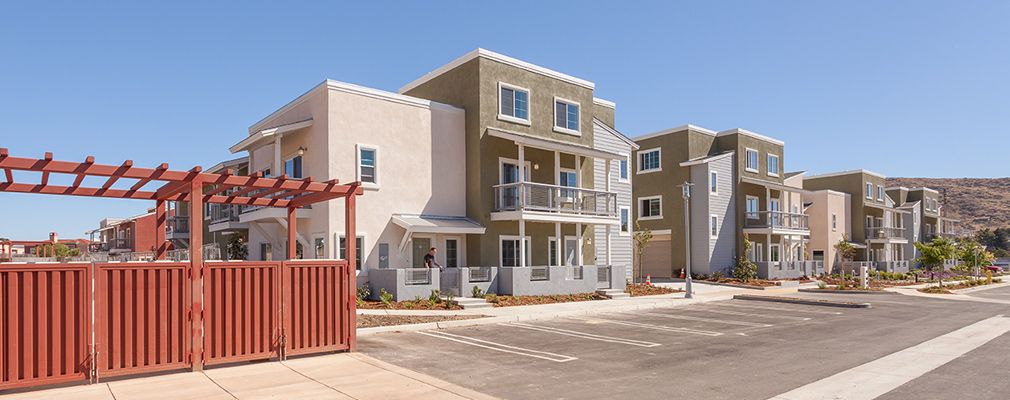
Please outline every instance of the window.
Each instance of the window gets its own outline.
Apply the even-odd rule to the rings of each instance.
[[[315,256],[316,259],[324,259],[326,258],[325,254],[325,250],[324,239],[320,237],[320,238],[314,238]]]
[[[866,198],[871,199],[872,199],[872,189],[873,185],[870,183],[866,183],[866,195],[865,193]]]
[[[780,246],[777,244],[771,244],[769,247],[770,252],[769,261],[773,262],[777,262],[780,261]]]
[[[711,234],[714,237],[718,235],[718,217],[714,215],[712,216],[711,217],[711,222],[710,226]]]
[[[579,104],[571,101],[555,97],[555,130],[567,133],[579,134]]]
[[[499,119],[526,124],[529,125],[528,104],[529,90],[515,86],[499,83],[500,93],[500,106]]]
[[[284,167],[285,174],[287,174],[290,178],[295,179],[299,179],[303,178],[302,160],[302,156],[296,156],[286,161]]]
[[[629,217],[629,209],[623,206],[620,210],[620,232],[623,234],[627,234],[630,232]]]
[[[752,219],[758,219],[759,217],[758,213],[759,209],[758,197],[751,196],[747,196],[746,201],[746,214],[747,218]]]
[[[837,230],[837,215],[833,213],[832,216],[832,230],[835,231]]]
[[[710,189],[711,193],[716,194],[718,194],[717,173],[718,172],[711,172],[710,175]]]
[[[377,173],[377,158],[378,148],[371,146],[360,145],[357,145],[358,166],[357,175],[358,181],[368,184],[376,185],[379,183]]]
[[[514,267],[519,266],[520,255],[519,240],[518,236],[502,236],[500,241],[501,249],[501,265],[505,267]],[[528,236],[524,239],[526,250],[525,265],[530,266],[531,264],[530,240]]]
[[[655,197],[641,198],[639,199],[640,203],[640,210],[639,219],[657,219],[662,217],[661,202],[661,196],[653,196]]]
[[[877,188],[877,200],[879,201],[883,201],[883,187],[878,185]]]
[[[624,181],[628,180],[628,161],[629,160],[625,159],[620,161],[620,165],[619,178],[620,180]]]
[[[459,239],[446,239],[445,248],[445,267],[450,268],[454,268],[459,267]]]
[[[558,266],[558,242],[556,238],[549,238],[549,266]]]
[[[270,243],[263,242],[265,243],[260,243],[260,261],[272,261],[272,247]]]
[[[746,149],[746,162],[745,171],[757,173],[758,171],[758,151],[751,149]]]
[[[771,199],[770,204],[770,210],[768,211],[780,211],[780,200],[778,199]]]
[[[812,259],[815,261],[823,261],[824,259],[824,251],[822,250],[815,250],[811,253],[813,253]]]
[[[779,176],[779,157],[776,155],[772,155],[768,154],[768,170],[767,172],[769,176],[775,176],[775,177]]]
[[[364,244],[363,243],[364,239],[361,235],[356,238],[356,257],[355,262],[356,270],[362,270],[362,257]],[[341,259],[346,260],[346,239],[343,235],[339,235],[339,253],[338,258]]]
[[[647,150],[638,152],[638,172],[640,173],[656,171],[661,171],[661,152],[659,148]]]
[[[755,243],[754,246],[755,262],[760,262],[764,261],[764,258],[763,243]]]

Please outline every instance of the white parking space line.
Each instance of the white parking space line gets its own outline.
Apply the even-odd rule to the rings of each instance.
[[[517,322],[512,323],[502,323],[498,325],[507,326],[531,330],[558,334],[568,336],[600,341],[614,343],[625,344],[642,347],[652,347],[661,346],[661,344],[649,342],[598,335],[550,327],[536,326]]]
[[[724,333],[719,332],[699,330],[693,329],[650,324],[628,321],[607,319],[603,319],[598,317],[588,318],[578,318],[572,317],[572,319],[577,319],[589,322],[595,322],[612,324],[629,326],[639,328],[651,329],[690,334],[694,334],[706,336],[720,336]]]
[[[548,360],[561,363],[576,360],[578,358],[558,354],[516,347],[469,337],[437,331],[420,331],[416,333],[424,335],[452,341],[460,343],[492,350]]]
[[[747,326],[758,327],[769,327],[774,326],[769,324],[757,323],[741,321],[725,320],[679,315],[652,313],[643,313],[640,315],[646,315],[677,319],[697,321],[718,323]]]
[[[812,319],[808,317],[802,317],[783,315],[775,315],[752,313],[739,312],[722,310],[704,309],[698,309],[693,311],[703,312],[724,314],[729,315],[750,316],[754,316],[768,318],[776,318],[798,320],[806,321]]]
[[[765,306],[748,305],[731,303],[709,303],[710,306],[725,306],[742,308],[761,309],[795,312],[820,314],[835,315],[842,315],[843,312],[818,310],[809,310],[788,308]]]
[[[850,400],[873,399],[891,391],[971,351],[1010,331],[1010,317],[996,316],[967,326],[949,333],[828,377],[774,397],[773,400],[816,399],[846,399]]]

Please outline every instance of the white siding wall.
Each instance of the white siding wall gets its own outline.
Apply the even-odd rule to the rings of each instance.
[[[735,213],[733,207],[735,200],[733,172],[733,155],[691,167],[691,182],[696,185],[692,187],[691,204],[691,246],[692,272],[708,274],[717,271],[724,271],[732,265],[736,241],[736,232]],[[717,195],[710,192],[710,174],[713,170],[717,176]],[[717,216],[718,227],[716,237],[711,235],[711,216]]]
[[[611,190],[617,193],[619,207],[627,207],[629,214],[629,233],[622,234],[618,225],[611,226],[611,261],[612,265],[624,266],[628,279],[632,278],[633,241],[630,232],[634,230],[633,221],[632,198],[632,190],[630,157],[632,146],[594,121],[594,148],[616,153],[629,155],[629,167],[628,180],[624,182],[620,181],[619,169],[621,164],[617,161],[611,161]],[[606,265],[606,248],[605,243],[606,227],[598,224],[595,228],[596,265]],[[605,190],[606,186],[605,176],[607,160],[594,159],[594,185],[597,190]]]

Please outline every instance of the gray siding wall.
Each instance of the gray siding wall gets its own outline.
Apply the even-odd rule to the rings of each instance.
[[[627,207],[629,216],[629,233],[621,234],[619,225],[611,226],[611,261],[612,265],[624,267],[627,279],[632,279],[633,240],[630,233],[634,230],[634,216],[632,208],[632,185],[633,169],[630,157],[632,146],[623,140],[615,136],[610,132],[594,123],[594,148],[616,153],[629,155],[629,165],[628,180],[621,182],[619,173],[620,165],[619,161],[614,161],[594,159],[594,185],[597,190],[606,190],[606,163],[611,161],[611,190],[617,193],[618,207]],[[595,225],[595,233],[596,265],[606,265],[606,248],[605,244],[606,226]]]
[[[735,220],[736,213],[733,207],[735,203],[734,178],[734,156],[731,156],[691,167],[691,182],[696,185],[692,187],[691,204],[691,230],[692,272],[708,274],[718,271],[725,272],[732,265],[735,248],[737,227]],[[715,171],[717,180],[717,193],[711,193],[710,173]],[[711,235],[711,216],[717,216],[718,227],[716,236]]]

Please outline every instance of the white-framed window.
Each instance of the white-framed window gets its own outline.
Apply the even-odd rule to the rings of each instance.
[[[629,173],[628,169],[629,163],[628,159],[626,158],[619,161],[619,180],[622,182],[628,182]]]
[[[555,111],[554,118],[554,130],[563,133],[578,135],[580,134],[579,124],[580,116],[580,103],[558,97],[554,97],[554,107]]]
[[[768,156],[768,164],[767,169],[768,169],[767,173],[769,176],[778,177],[779,175],[779,156],[770,154]]]
[[[763,243],[755,243],[754,246],[754,251],[755,255],[754,260],[756,262],[760,262],[764,261],[764,254]]]
[[[717,195],[718,193],[718,176],[717,172],[713,171],[714,172],[710,172],[710,192]]]
[[[268,242],[260,242],[260,261],[272,261],[272,245]]]
[[[873,227],[873,222],[874,220],[872,216],[867,216],[866,219],[866,227],[871,228]]]
[[[638,220],[643,220],[658,219],[662,218],[662,196],[651,196],[649,197],[642,197],[638,198],[639,210]]]
[[[303,157],[299,155],[290,158],[285,161],[284,166],[284,173],[288,175],[292,179],[299,179],[303,178]]]
[[[521,87],[499,82],[499,110],[498,119],[530,126],[529,109],[529,100],[530,90]]]
[[[363,233],[356,236],[356,252],[355,267],[357,271],[361,271],[363,261],[362,256],[364,253],[364,243],[365,241]],[[337,233],[338,241],[338,254],[336,258],[346,260],[346,239],[344,233]]]
[[[712,237],[716,237],[718,234],[718,216],[716,215],[711,215],[710,222],[710,232]]]
[[[520,255],[519,240],[519,236],[512,236],[502,235],[500,238],[500,265],[506,267],[512,267],[519,266]],[[530,266],[531,264],[531,254],[530,237],[526,236],[524,239],[526,251],[525,258],[526,262],[525,265]]]
[[[832,216],[832,231],[837,231],[837,214],[833,213]]]
[[[370,145],[356,144],[357,166],[356,176],[357,180],[363,183],[365,187],[379,187],[378,161],[379,147]]]
[[[883,201],[884,197],[884,191],[883,187],[878,185],[877,188],[877,200],[879,201]]]
[[[746,218],[753,219],[759,219],[759,215],[758,213],[760,210],[759,202],[759,198],[755,196],[746,196]]]
[[[769,261],[772,262],[776,262],[780,261],[781,257],[780,256],[780,245],[778,244],[770,244],[769,249]]]
[[[559,266],[558,259],[558,241],[556,237],[549,237],[549,259],[548,266]]]
[[[313,254],[315,259],[324,259],[328,258],[327,255],[325,243],[325,233],[318,234],[313,234]]]
[[[460,256],[461,252],[460,245],[461,241],[460,237],[448,236],[445,239],[445,244],[444,253],[445,261],[444,266],[447,268],[454,268],[460,266]]]
[[[746,161],[745,170],[748,172],[758,173],[758,151],[754,149],[746,148]]]
[[[770,202],[770,210],[768,211],[781,211],[780,206],[781,203],[779,199],[771,199]]]
[[[639,174],[644,173],[661,171],[661,148],[655,148],[651,149],[638,151],[638,168],[637,170]]]
[[[559,182],[559,186],[565,187],[578,188],[577,174],[575,170],[566,168],[560,168]]]
[[[630,212],[628,207],[620,207],[620,235],[625,236],[630,235]]]
[[[499,157],[499,169],[500,173],[499,177],[500,179],[499,184],[506,184],[519,182],[519,164],[518,160],[503,157]],[[525,166],[524,169],[524,182],[529,182],[530,180],[531,161],[524,161]]]
[[[866,183],[866,191],[865,195],[867,199],[872,199],[873,194],[872,191],[873,191],[873,187],[872,183]]]

